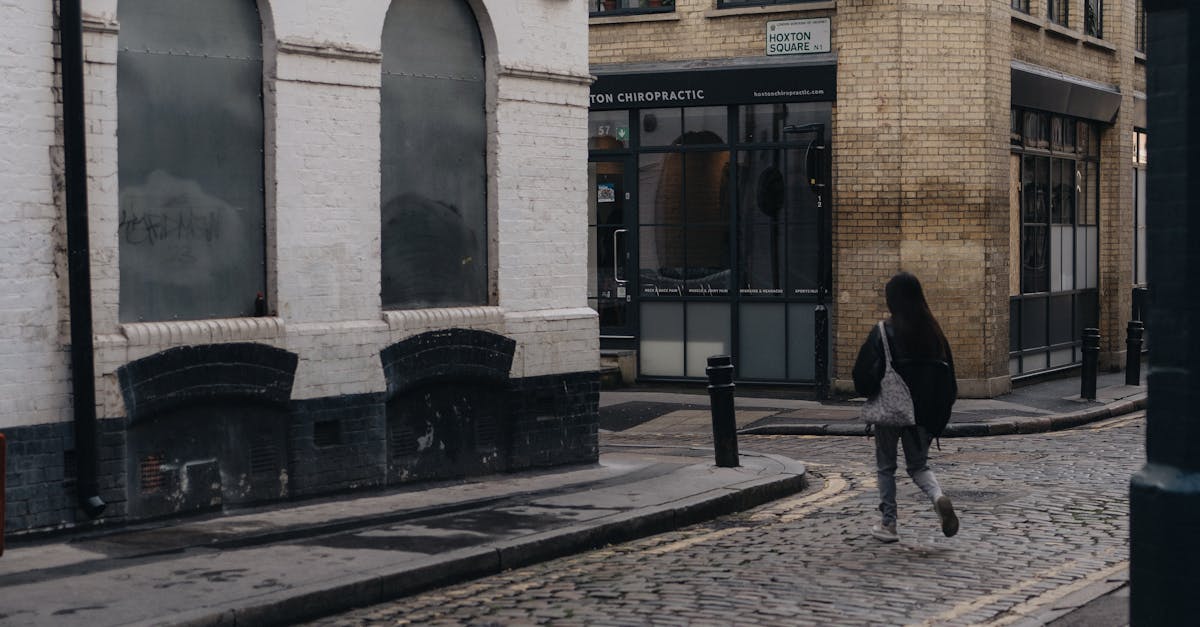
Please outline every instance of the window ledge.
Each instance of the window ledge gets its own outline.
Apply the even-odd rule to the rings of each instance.
[[[204,344],[237,341],[274,340],[282,338],[286,335],[286,326],[280,317],[245,317],[234,318],[127,323],[119,325],[128,347],[142,347],[173,346],[193,344]]]
[[[401,331],[410,331],[417,332],[425,330],[459,327],[476,328],[482,327],[491,328],[503,328],[505,310],[496,306],[468,306],[464,307],[389,310],[383,311],[383,318],[392,332]]]
[[[1085,35],[1082,40],[1085,45],[1098,49],[1104,50],[1113,53],[1117,51],[1116,45],[1102,39]]]
[[[1014,9],[1010,9],[1012,21],[1030,27],[1038,29],[1043,28],[1043,21],[1028,14]]]
[[[1136,51],[1135,50],[1134,55],[1135,62],[1143,64],[1147,63],[1147,58],[1146,53],[1142,52]]]
[[[827,0],[823,1],[799,2],[789,4],[723,8],[708,9],[703,15],[707,18],[715,18],[750,15],[756,15],[831,10],[836,9],[836,0]]]
[[[1081,39],[1081,35],[1078,31],[1047,21],[1044,27],[1047,33],[1068,40],[1075,42],[1079,42]]]
[[[603,16],[589,17],[589,26],[600,25],[634,23],[657,22],[675,22],[680,20],[678,13],[672,12],[659,12],[657,13],[631,14],[612,16]]]

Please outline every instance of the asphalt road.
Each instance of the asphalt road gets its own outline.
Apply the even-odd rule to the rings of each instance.
[[[1128,569],[1128,479],[1144,462],[1145,418],[1141,412],[1070,430],[1040,434],[945,440],[931,454],[932,466],[960,514],[962,529],[956,538],[943,538],[931,507],[908,478],[899,478],[900,544],[882,545],[866,533],[877,516],[871,440],[853,437],[773,436],[742,437],[740,447],[806,461],[813,486],[800,495],[681,530],[504,573],[493,577],[323,619],[312,625],[426,624],[439,625],[911,625],[1024,625],[1057,624],[1124,625],[1127,611],[1120,588]],[[655,442],[703,446],[711,442],[705,434],[654,435],[604,434],[603,445]]]

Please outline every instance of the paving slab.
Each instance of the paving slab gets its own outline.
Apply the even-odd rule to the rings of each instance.
[[[384,494],[358,496],[193,520],[180,520],[40,542],[13,542],[0,561],[0,624],[68,626],[284,624],[373,603],[547,559],[669,530],[802,491],[806,481],[804,465],[782,456],[742,452],[740,468],[717,468],[711,461],[711,451],[657,445],[649,447],[624,447],[603,453],[598,464],[581,468],[488,477],[473,481],[435,484]]]

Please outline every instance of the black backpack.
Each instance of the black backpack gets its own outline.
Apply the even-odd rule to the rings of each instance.
[[[893,362],[893,366],[908,385],[913,401],[916,423],[923,427],[934,437],[940,437],[950,419],[952,408],[957,396],[957,386],[953,370],[947,362],[935,359],[922,358],[918,359],[898,359]]]

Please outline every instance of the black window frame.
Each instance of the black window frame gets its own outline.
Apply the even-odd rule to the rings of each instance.
[[[1021,12],[1025,14],[1029,14],[1031,9],[1030,8],[1030,0],[1010,0],[1010,7],[1014,10]]]
[[[1147,198],[1146,191],[1139,188],[1149,178],[1144,174],[1148,169],[1148,134],[1144,128],[1135,127],[1133,133],[1133,183],[1134,189],[1133,204],[1134,229],[1133,244],[1133,285],[1141,287],[1146,286],[1148,280],[1139,280],[1139,277],[1144,277],[1147,269],[1139,264],[1139,260],[1147,245],[1147,237],[1146,224],[1138,218],[1145,213]],[[1143,173],[1140,177],[1139,172]]]
[[[1069,27],[1070,15],[1070,0],[1047,0],[1046,4],[1047,10],[1047,18],[1050,22],[1063,27]]]
[[[1099,264],[1100,260],[1099,203],[1101,157],[1099,147],[1100,125],[1091,121],[1034,110],[1012,108],[1011,153],[1021,158],[1021,204],[1019,214],[1021,238],[1019,260],[1025,261],[1027,226],[1040,231],[1042,240],[1035,243],[1046,251],[1045,278],[1031,290],[1023,267],[1019,279],[1021,283],[1016,295],[1010,297],[1010,363],[1016,363],[1016,370],[1010,374],[1016,378],[1078,366],[1081,361],[1082,329],[1096,322],[1084,319],[1099,315]],[[1053,204],[1056,194],[1068,192],[1054,188],[1056,168],[1061,173],[1065,163],[1074,163],[1076,191],[1069,197],[1074,209],[1071,221],[1073,281],[1070,289],[1054,289],[1050,254],[1052,250],[1053,226],[1068,223],[1055,218],[1056,210]],[[1039,169],[1044,161],[1046,166],[1045,191],[1031,194],[1049,193],[1048,202],[1037,220],[1026,221],[1031,209],[1026,204],[1027,192],[1024,188],[1029,164]],[[1092,267],[1080,267],[1078,245],[1081,227],[1096,227],[1096,249]],[[1067,363],[1054,363],[1055,355],[1069,349],[1072,357]],[[1097,286],[1087,288],[1083,273],[1096,276]],[[1026,327],[1026,318],[1039,323],[1034,327]],[[1068,337],[1061,337],[1064,325],[1070,328]],[[1068,195],[1058,199],[1066,204]],[[1039,180],[1036,170],[1032,180]],[[1074,137],[1068,130],[1075,128]]]
[[[1085,35],[1099,39],[1103,38],[1103,0],[1083,0],[1084,16],[1084,21],[1083,26]]]
[[[717,0],[717,9],[724,9],[780,5],[797,4],[802,4],[818,0]]]
[[[675,12],[675,0],[658,0],[659,4],[655,7],[651,3],[656,0],[589,0],[589,17],[604,17],[664,13]]]
[[[1145,54],[1147,42],[1146,13],[1144,0],[1136,0],[1135,13],[1135,51]]]

